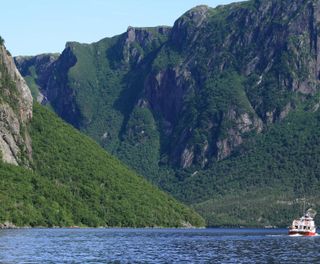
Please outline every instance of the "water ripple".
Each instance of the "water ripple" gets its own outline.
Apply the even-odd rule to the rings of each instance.
[[[0,230],[0,264],[33,263],[145,263],[269,263],[320,263],[320,250],[319,245],[320,237],[290,237],[286,235],[286,230],[234,229],[116,229],[21,229],[19,230]]]

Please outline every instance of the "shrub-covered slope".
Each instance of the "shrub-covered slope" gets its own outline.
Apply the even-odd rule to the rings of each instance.
[[[108,154],[93,141],[80,133],[70,126],[65,124],[51,112],[38,105],[35,105],[33,118],[30,127],[33,149],[33,167],[34,171],[0,163],[0,199],[1,203],[0,216],[0,222],[9,221],[18,225],[45,226],[121,226],[128,227],[161,226],[168,227],[188,225],[203,226],[204,222],[199,216],[190,209],[176,201],[150,184],[127,168],[119,161]]]
[[[192,225],[197,226],[203,226],[204,222],[202,218],[188,207],[179,203],[173,198],[153,186],[106,152],[95,142],[58,118],[54,113],[37,104],[33,105],[31,93],[28,87],[18,71],[9,52],[5,48],[0,40],[0,205],[0,223],[9,222],[19,226],[112,226],[135,227],[156,226],[171,227]]]
[[[230,158],[216,163],[206,170],[183,172],[179,173],[178,181],[170,184],[179,198],[187,203],[191,203],[208,221],[208,225],[279,226],[288,226],[291,219],[298,217],[302,214],[303,204],[302,199],[306,199],[308,207],[312,207],[319,210],[320,202],[320,115],[319,111],[308,113],[301,111],[296,111],[288,116],[285,121],[272,127],[265,133],[258,136],[246,144]]]
[[[93,138],[103,146],[144,176],[182,200],[194,205],[213,224],[263,225],[284,223],[296,209],[291,202],[278,198],[281,193],[292,196],[292,200],[307,195],[287,181],[293,173],[293,183],[302,178],[303,186],[307,185],[309,175],[316,175],[317,151],[312,151],[313,159],[305,162],[304,152],[295,152],[294,148],[302,150],[305,145],[311,145],[316,149],[318,145],[307,136],[310,123],[302,123],[304,119],[309,120],[309,113],[317,113],[319,106],[319,62],[320,0],[253,0],[212,8],[201,6],[195,7],[180,17],[171,28],[129,28],[126,33],[91,44],[69,43],[50,71],[48,81],[41,89],[47,91],[49,102],[60,116]],[[238,214],[232,215],[226,212],[239,200],[245,202]],[[290,114],[302,116],[295,120],[296,126],[283,132]],[[291,132],[295,134],[298,145],[282,145],[292,136]],[[278,142],[271,150],[266,147],[273,141]],[[270,190],[270,200],[261,190]],[[253,208],[261,209],[259,213],[249,212]],[[287,155],[285,159],[279,158],[277,153]],[[283,207],[292,210],[290,214],[283,211]],[[301,127],[299,131],[294,132],[296,127]],[[280,209],[279,213],[271,213]],[[260,215],[257,219],[252,215]]]

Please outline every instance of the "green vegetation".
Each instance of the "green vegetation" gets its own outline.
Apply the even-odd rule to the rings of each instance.
[[[166,35],[158,33],[154,28],[147,28],[146,31],[152,36],[143,43],[132,42],[128,47],[123,45],[123,39],[126,35],[125,34],[111,38],[107,38],[91,45],[84,45],[77,43],[70,43],[69,45],[72,49],[72,54],[77,58],[77,63],[68,71],[68,86],[71,91],[76,91],[75,103],[81,114],[79,125],[76,125],[79,129],[92,137],[110,152],[115,153],[119,148],[122,135],[122,129],[128,120],[137,98],[143,87],[144,71],[131,72],[139,57],[148,56],[149,51],[159,47],[166,38]],[[52,89],[60,88],[63,83],[58,83]],[[137,33],[142,35],[146,32],[139,32],[143,29],[137,29]],[[68,120],[68,116],[63,118]],[[131,53],[135,54],[133,57]]]
[[[194,206],[207,220],[209,225],[249,225],[253,226],[278,225],[285,226],[289,224],[290,219],[301,214],[300,205],[295,199],[306,197],[310,205],[319,208],[320,188],[320,148],[320,112],[310,113],[302,111],[295,111],[284,122],[273,126],[266,132],[253,138],[230,158],[213,164],[210,168],[193,175],[193,171],[185,172],[179,178],[184,180],[172,184],[176,197]]]
[[[228,120],[227,118],[223,118],[221,113],[226,113],[230,109],[237,111],[237,114],[248,113],[255,115],[254,111],[252,109],[244,91],[244,78],[235,72],[225,72],[208,79],[202,89],[197,93],[191,93],[185,102],[184,112],[181,113],[175,129],[175,133],[172,139],[171,148],[174,148],[179,143],[181,136],[186,129],[186,125],[191,132],[187,144],[191,146],[195,146],[195,151],[197,156],[201,156],[201,152],[205,143],[214,144],[214,140],[218,138],[222,139],[227,137],[226,133],[229,128],[236,126],[235,120]],[[215,128],[212,128],[212,124],[221,124]]]
[[[183,15],[175,25],[170,34],[161,34],[155,29],[149,28],[137,30],[138,38],[127,40],[127,33],[88,45],[70,42],[65,54],[60,57],[51,81],[46,89],[57,95],[53,107],[55,111],[143,176],[185,203],[190,204],[208,220],[209,225],[240,225],[244,226],[261,225],[284,225],[297,213],[299,205],[296,199],[306,195],[315,207],[319,196],[318,139],[318,115],[319,91],[316,52],[316,27],[305,15],[310,13],[311,1],[273,1],[268,5],[267,1],[247,1],[206,10],[198,7]],[[188,165],[183,161],[185,152],[188,159]],[[77,62],[73,65],[67,64],[72,60]]]
[[[152,63],[152,68],[154,72],[159,72],[159,71],[170,67],[171,68],[172,68],[179,65],[182,61],[182,56],[174,49],[169,48],[168,46],[165,46],[161,49],[160,50],[155,59]]]
[[[34,66],[29,67],[30,75],[24,76],[25,81],[26,79],[27,84],[30,89],[32,95],[35,100],[36,100],[39,94],[40,88],[36,81],[38,77],[37,76],[36,70]]]
[[[106,61],[105,50],[114,44],[114,39],[106,39],[91,46],[76,44],[73,45],[73,51],[77,59],[77,64],[69,70],[70,89],[77,91],[76,103],[81,113],[82,118],[79,129],[88,134],[104,146],[107,145],[107,150],[113,152],[118,143],[118,132],[121,128],[121,124],[123,120],[123,115],[119,109],[114,109],[113,106],[124,87],[122,80],[124,78],[125,70],[112,71],[109,60]],[[107,140],[108,144],[103,145]],[[105,120],[101,120],[102,115]],[[86,72],[85,76],[82,72]]]
[[[157,129],[157,126],[149,109],[136,107],[133,111],[131,115],[126,128],[124,136],[122,145],[120,147],[119,153],[117,154],[119,158],[126,161],[128,165],[133,168],[137,168],[138,171],[143,171],[146,175],[150,175],[149,179],[154,182],[157,182],[157,177],[155,177],[158,173],[158,161],[160,157],[159,148],[159,133]]]
[[[4,40],[0,35],[0,45],[3,45],[5,41]]]
[[[58,118],[54,114],[40,106],[35,105],[33,121],[30,127],[33,145],[34,171],[0,163],[0,200],[1,204],[0,215],[0,222],[9,221],[19,225],[42,226],[69,226],[73,225],[86,226],[129,226],[133,227],[154,226],[162,226],[166,227],[181,226],[185,223],[189,222],[197,226],[205,225],[203,220],[193,211],[178,203],[172,198],[154,187],[127,168],[116,159],[109,155],[90,139],[84,136]]]
[[[167,38],[165,34],[160,34],[156,28],[145,28],[136,30],[136,34],[146,34],[151,36],[142,43],[134,42],[128,47],[122,45],[125,34],[111,38],[107,38],[91,45],[84,45],[77,43],[71,43],[72,53],[77,59],[77,63],[68,71],[69,86],[72,91],[76,91],[77,95],[74,99],[81,115],[78,129],[93,138],[110,153],[116,155],[139,172],[143,172],[154,179],[158,170],[159,148],[159,133],[151,112],[147,109],[140,110],[135,107],[143,86],[151,61],[152,53],[160,47]],[[141,140],[135,143],[136,123],[141,127],[141,131],[146,132]],[[146,64],[143,68],[135,69],[138,57],[145,58]]]
[[[303,213],[303,198],[299,199],[292,192],[278,188],[269,188],[267,187],[262,189],[255,189],[255,191],[231,193],[222,197],[211,199],[201,203],[194,205],[194,208],[207,219],[208,223],[207,224],[212,227],[216,226],[251,227],[268,227],[275,226],[284,228],[289,226],[293,219],[301,217]],[[319,208],[319,196],[307,196],[306,198],[308,202],[307,207]],[[319,222],[319,217],[316,217],[316,222]]]

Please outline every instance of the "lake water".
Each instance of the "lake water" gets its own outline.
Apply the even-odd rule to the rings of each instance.
[[[0,264],[19,263],[291,263],[320,263],[320,237],[289,237],[285,229],[189,229],[54,229],[20,229],[16,230],[0,230]]]

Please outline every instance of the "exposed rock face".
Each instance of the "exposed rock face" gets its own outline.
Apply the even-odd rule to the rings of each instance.
[[[218,7],[213,9],[206,6],[198,6],[187,12],[176,21],[172,29],[166,27],[148,28],[129,28],[124,34],[88,45],[76,43],[70,43],[54,65],[47,82],[43,87],[50,102],[60,116],[70,123],[86,132],[115,154],[126,151],[119,146],[136,147],[132,142],[126,142],[128,124],[140,118],[131,113],[136,108],[151,110],[160,137],[158,153],[162,160],[154,162],[181,168],[195,166],[204,168],[215,161],[227,158],[252,135],[256,135],[275,122],[281,122],[292,111],[301,106],[310,109],[318,109],[320,103],[316,96],[319,92],[320,56],[319,39],[320,1],[306,0],[254,0]],[[132,129],[129,134],[134,138]],[[145,119],[141,114],[140,121]],[[143,134],[147,138],[153,136]]]
[[[136,65],[141,62],[144,57],[146,53],[148,53],[152,50],[152,46],[156,46],[157,44],[153,42],[159,41],[159,35],[164,36],[168,35],[170,31],[170,27],[144,28],[128,27],[127,32],[122,34],[117,45],[122,47],[122,51],[123,61],[128,65]]]
[[[19,164],[27,166],[32,158],[32,152],[31,141],[26,127],[32,116],[32,108],[33,100],[29,88],[17,69],[13,60],[6,50],[4,46],[0,46],[0,85],[1,91],[0,100],[0,148],[3,160],[6,162],[17,165]]]
[[[259,134],[265,125],[274,123],[283,119],[295,108],[296,101],[290,99],[296,97],[304,102],[305,96],[316,95],[319,79],[319,38],[318,34],[320,5],[320,1],[250,1],[246,3],[218,7],[214,10],[204,6],[197,7],[189,11],[176,21],[169,40],[162,49],[169,50],[169,54],[173,54],[174,50],[179,50],[179,61],[172,66],[168,65],[159,70],[152,71],[147,79],[145,87],[145,95],[152,109],[159,115],[163,117],[163,122],[170,127],[171,134],[165,133],[172,141],[170,160],[184,168],[196,164],[203,166],[215,156],[219,161],[229,156],[235,148],[243,143],[245,134],[254,131]],[[232,98],[225,109],[219,109],[220,113],[206,120],[201,120],[208,123],[207,128],[201,129],[201,136],[196,135],[199,131],[199,122],[192,126],[186,122],[184,115],[191,114],[187,110],[186,99],[191,94],[198,94],[207,84],[209,80],[229,71],[235,71],[248,80],[244,88],[245,94],[246,106],[237,98],[232,102]],[[200,100],[194,100],[193,104],[198,104]],[[206,98],[202,98],[200,102],[204,103]],[[214,94],[214,88],[210,88]],[[211,108],[208,103],[206,107]]]
[[[73,43],[67,43],[65,49],[59,58],[53,64],[52,69],[52,73],[48,77],[47,82],[42,89],[45,93],[47,99],[54,108],[57,114],[61,116],[65,120],[77,128],[79,128],[81,113],[80,115],[75,96],[76,91],[70,87],[68,79],[68,72],[70,68],[76,64],[77,60],[72,50],[73,48]]]
[[[183,69],[176,67],[178,68],[162,70],[155,74],[151,74],[147,79],[145,85],[145,95],[153,111],[162,113],[168,125],[172,126],[179,114],[183,105],[183,97],[186,92],[188,88],[192,87],[193,83],[189,80],[191,73],[185,69]]]
[[[19,56],[14,58],[15,63],[19,71],[24,77],[28,76],[33,77],[35,82],[39,87],[40,89],[38,97],[36,98],[39,103],[45,104],[47,101],[47,93],[46,89],[45,89],[49,79],[52,74],[54,66],[54,62],[59,58],[59,54],[42,54],[35,56]]]
[[[248,113],[244,113],[239,116],[237,114],[234,110],[230,110],[227,114],[228,120],[233,120],[234,124],[231,128],[227,129],[227,137],[217,141],[218,156],[218,160],[221,160],[229,156],[235,148],[242,144],[244,140],[242,136],[251,131],[255,131],[259,134],[263,128],[263,123],[258,117],[254,116],[255,117],[250,117]]]
[[[199,29],[205,26],[206,20],[210,14],[210,9],[208,6],[202,5],[194,8],[189,11],[176,21],[173,27],[171,37],[172,42],[179,48],[183,47],[189,42],[194,42],[198,36],[199,38],[200,31]]]

